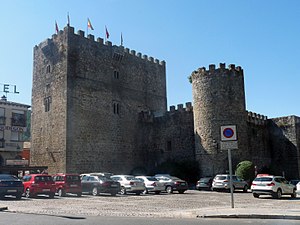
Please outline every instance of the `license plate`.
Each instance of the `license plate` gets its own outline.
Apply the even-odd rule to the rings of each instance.
[[[43,192],[50,192],[50,189],[42,189]]]
[[[70,185],[70,187],[77,187],[77,185]]]
[[[17,192],[17,190],[7,190],[8,193],[12,193]]]
[[[185,183],[181,183],[181,186],[185,186],[186,184]]]
[[[117,185],[116,184],[112,184],[111,187],[117,187]]]

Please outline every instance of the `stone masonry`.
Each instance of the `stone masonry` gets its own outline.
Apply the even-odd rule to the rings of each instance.
[[[220,126],[236,124],[238,136],[238,149],[232,153],[234,167],[242,160],[252,160],[258,169],[271,168],[279,174],[283,173],[290,178],[299,177],[300,117],[292,116],[272,119],[246,110],[243,69],[239,66],[220,64],[218,69],[215,65],[209,65],[209,69],[200,68],[192,73],[193,103],[179,104],[167,110],[166,83],[166,66],[164,62],[123,47],[114,45],[110,42],[103,43],[103,39],[99,38],[95,41],[93,35],[84,36],[84,31],[79,31],[75,35],[73,27],[67,26],[56,35],[34,47],[34,58],[32,100],[32,133],[31,164],[37,166],[49,166],[49,173],[64,172],[84,173],[98,171],[107,171],[115,173],[129,173],[141,169],[146,172],[153,171],[157,166],[166,161],[198,161],[200,166],[199,171],[202,176],[224,173],[228,170],[227,152],[220,149]]]

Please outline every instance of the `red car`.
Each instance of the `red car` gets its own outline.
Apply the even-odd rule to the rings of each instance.
[[[55,192],[55,183],[52,178],[52,176],[45,174],[30,174],[24,176],[23,179],[24,191],[26,199],[27,198],[31,197],[35,197],[40,194],[44,194],[49,196],[49,198],[54,198]]]
[[[56,191],[60,197],[65,196],[66,196],[67,193],[76,194],[79,198],[82,194],[82,191],[80,175],[78,174],[57,174],[52,176],[55,183]]]

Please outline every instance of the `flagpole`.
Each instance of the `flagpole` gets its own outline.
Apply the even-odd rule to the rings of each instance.
[[[88,36],[88,27],[89,19],[87,17],[87,32],[86,32]]]

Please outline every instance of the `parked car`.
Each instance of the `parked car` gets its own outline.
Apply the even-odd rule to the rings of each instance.
[[[187,182],[177,177],[171,176],[159,175],[155,175],[155,179],[156,177],[160,182],[164,184],[165,188],[165,191],[169,194],[173,193],[173,191],[177,191],[181,194],[182,194],[188,189],[188,185]]]
[[[143,193],[144,194],[146,194],[150,192],[155,192],[153,193],[158,194],[162,191],[165,191],[165,187],[163,183],[159,182],[159,180],[152,176],[136,176],[136,178],[140,179],[145,185],[145,189]]]
[[[299,194],[300,194],[300,180],[298,179],[294,180],[290,180],[292,181],[288,182],[296,186],[296,193]]]
[[[82,177],[81,184],[82,188],[82,192],[86,192],[95,196],[100,194],[101,193],[108,193],[114,196],[120,191],[120,184],[112,179],[104,176],[98,175],[100,176],[92,175],[86,175]]]
[[[57,195],[61,197],[66,196],[67,193],[76,194],[79,198],[82,194],[82,191],[80,175],[78,174],[57,174],[52,176],[55,183],[56,191]]]
[[[230,175],[226,174],[219,174],[214,177],[212,184],[212,189],[213,191],[218,190],[230,190]],[[248,188],[248,183],[242,179],[235,175],[232,175],[233,189],[235,190],[240,189],[244,191],[242,192],[247,192]]]
[[[255,198],[259,198],[260,195],[270,195],[274,198],[278,198],[279,199],[284,195],[290,195],[292,198],[296,198],[296,186],[288,182],[284,177],[280,176],[276,176],[265,174],[261,174],[263,175],[257,175],[257,176],[253,181],[251,186],[251,190]]]
[[[210,190],[212,189],[212,185],[213,179],[212,177],[203,177],[205,178],[201,178],[197,181],[196,185],[196,189],[199,190]]]
[[[49,196],[49,198],[54,198],[55,192],[55,183],[53,180],[52,176],[45,174],[28,174],[30,175],[26,175],[23,177],[24,193],[26,198],[33,197],[35,197],[40,194],[44,194]]]
[[[144,192],[145,188],[145,186],[144,182],[138,179],[131,175],[114,175],[110,177],[115,181],[119,182],[121,187],[120,193],[123,195],[127,194],[129,192],[134,193],[137,195],[139,195]]]
[[[2,199],[6,196],[8,195],[15,196],[17,200],[21,199],[24,189],[24,187],[22,182],[20,179],[13,175],[7,174],[0,174],[0,199]]]
[[[90,173],[90,175],[99,176],[104,176],[108,178],[110,178],[113,174],[114,173],[106,172],[92,172],[94,173]]]

